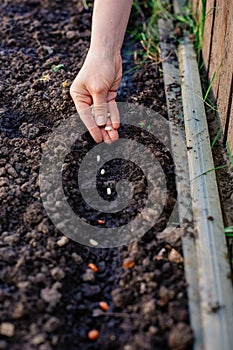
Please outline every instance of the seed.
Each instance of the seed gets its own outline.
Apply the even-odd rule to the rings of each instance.
[[[101,175],[104,175],[105,174],[105,170],[103,169],[101,169]]]
[[[91,330],[88,332],[88,338],[91,340],[96,340],[99,336],[99,331],[95,329]]]
[[[99,303],[100,310],[101,308],[103,311],[107,311],[109,307],[109,306],[106,302],[102,301],[100,302]]]
[[[107,131],[111,131],[112,129],[112,127],[110,126],[106,126],[105,129]]]
[[[111,188],[108,187],[107,190],[107,194],[110,195],[111,195]]]
[[[100,162],[100,155],[97,155],[97,162]]]
[[[125,259],[123,263],[123,268],[131,268],[135,265],[135,261],[129,258],[130,259]]]
[[[104,224],[105,222],[105,220],[99,219],[96,221],[100,224]]]
[[[88,268],[94,271],[94,272],[98,272],[98,268],[95,264],[91,263],[89,263],[88,266]]]
[[[98,242],[96,240],[92,239],[89,240],[89,241],[91,245],[96,246],[98,245]]]

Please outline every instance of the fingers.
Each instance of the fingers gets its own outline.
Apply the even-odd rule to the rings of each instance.
[[[106,132],[107,130],[108,135],[110,139],[110,140],[114,142],[115,141],[119,138],[118,131],[113,128],[113,126],[112,122],[110,118],[107,118],[107,123],[105,129]]]
[[[99,143],[103,141],[103,137],[102,133],[100,129],[97,125],[91,113],[91,111],[90,107],[87,107],[87,108],[79,110],[79,114],[81,119],[87,128],[91,135],[95,141],[95,142]]]
[[[111,118],[112,125],[114,129],[118,129],[120,126],[120,117],[119,112],[116,101],[115,100],[111,100],[113,101],[108,102],[108,110],[110,114]]]
[[[105,102],[104,102],[100,104],[96,104],[93,98],[94,105],[93,109],[95,118],[95,121],[98,126],[105,126],[107,121],[108,107],[107,103]]]

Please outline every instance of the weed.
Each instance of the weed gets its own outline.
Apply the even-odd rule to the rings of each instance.
[[[230,227],[226,227],[224,230],[226,236],[229,237],[233,237],[233,226],[228,226]]]
[[[203,97],[204,102],[206,101],[211,89],[214,82],[219,72],[222,65],[220,64],[216,71],[214,73],[212,77],[208,87],[205,94],[204,99]]]
[[[56,65],[52,65],[51,68],[55,73],[59,71],[60,69],[64,68],[64,64],[60,64]]]
[[[229,158],[232,166],[233,168],[233,156],[231,152],[230,147],[228,142],[226,142],[226,147]]]
[[[211,149],[213,149],[213,148],[220,137],[220,136],[222,132],[222,127],[218,132],[214,138],[214,139],[211,145]]]

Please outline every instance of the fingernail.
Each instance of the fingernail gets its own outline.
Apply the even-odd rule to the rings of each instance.
[[[106,124],[106,117],[102,116],[97,116],[95,119],[98,126],[101,126]]]

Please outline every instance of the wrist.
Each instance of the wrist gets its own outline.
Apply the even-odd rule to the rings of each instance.
[[[103,60],[104,59],[108,59],[112,61],[113,60],[118,59],[121,55],[121,50],[115,46],[110,44],[103,45],[102,43],[96,43],[91,42],[90,47],[88,53],[89,56],[92,56],[97,57]]]

